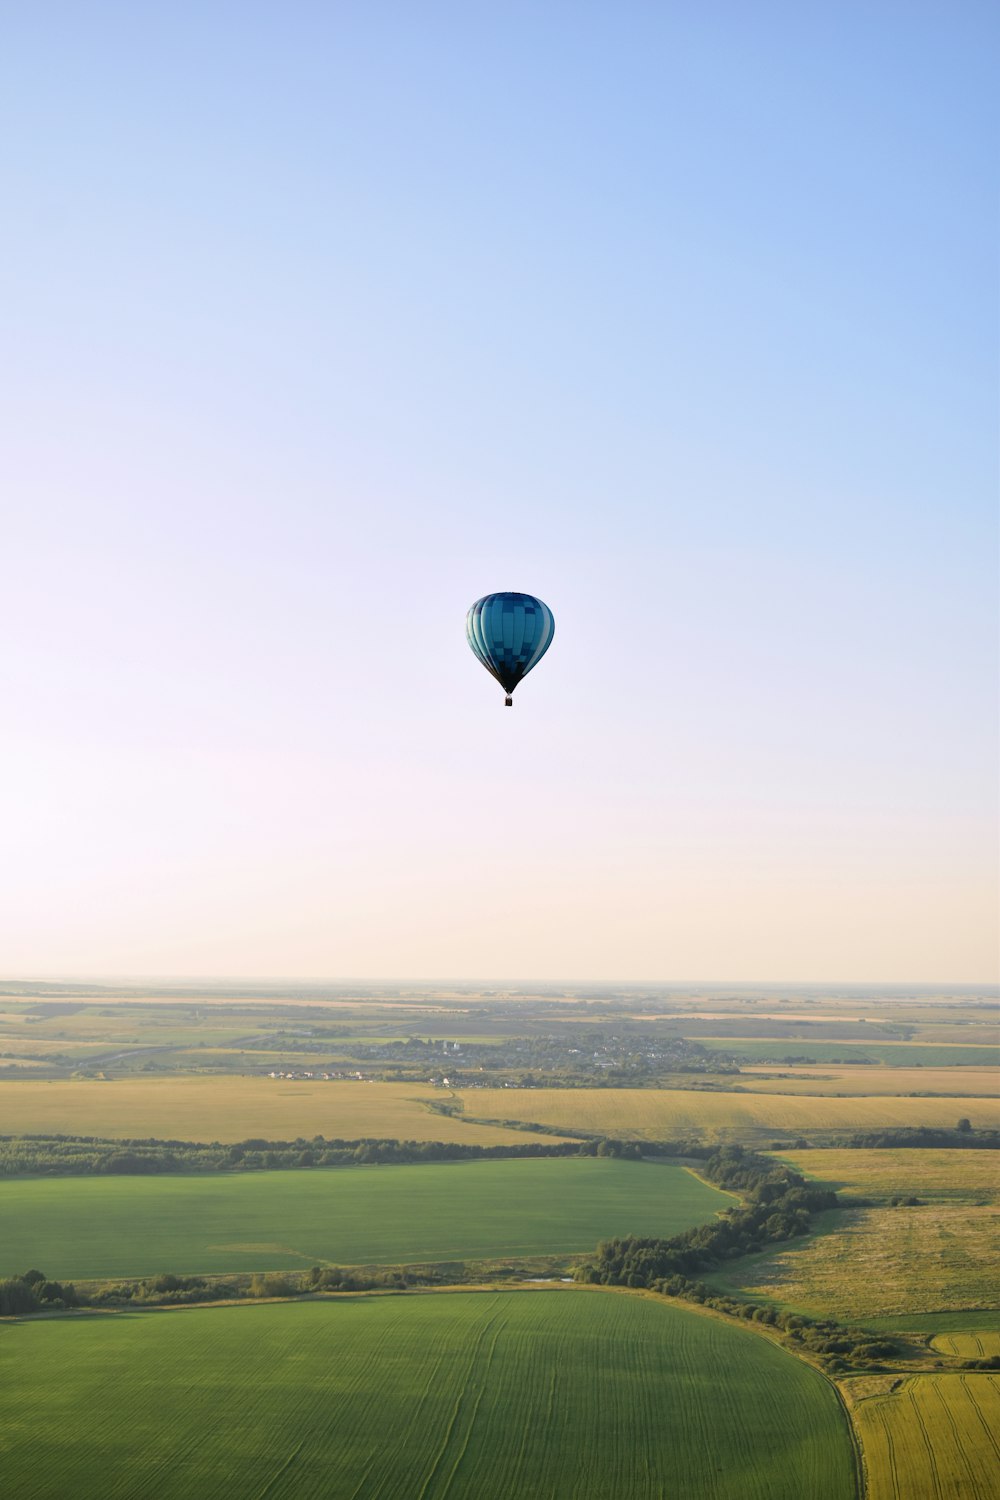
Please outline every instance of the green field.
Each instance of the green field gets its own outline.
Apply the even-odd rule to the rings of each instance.
[[[1000,1330],[1000,1314],[997,1310],[962,1309],[953,1311],[922,1313],[880,1317],[867,1317],[859,1321],[861,1326],[876,1332],[897,1333],[922,1333],[929,1341],[940,1334],[951,1333],[964,1333],[971,1330],[984,1331],[991,1334]]]
[[[306,1268],[314,1264],[390,1264],[567,1253],[592,1250],[600,1238],[621,1233],[668,1235],[705,1221],[734,1201],[676,1165],[595,1158],[560,1158],[192,1176],[38,1178],[3,1182],[4,1229],[0,1244],[0,1276],[37,1266],[59,1279]]]
[[[854,1500],[854,1468],[846,1421],[832,1389],[819,1374],[747,1329],[635,1296],[570,1289],[559,1291],[436,1294],[76,1318],[9,1325],[0,1340],[0,1376],[4,1389],[4,1490],[19,1500],[63,1500],[68,1495],[113,1500],[232,1497],[250,1500],[481,1500],[610,1500],[663,1500]]]
[[[1000,1062],[1000,1049],[990,1045],[888,1042],[814,1041],[802,1038],[724,1038],[699,1036],[691,1038],[738,1059],[761,1061],[790,1057],[818,1062],[869,1063],[875,1066],[936,1068],[962,1066],[996,1068]]]

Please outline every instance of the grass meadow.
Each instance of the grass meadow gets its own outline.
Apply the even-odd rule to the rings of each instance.
[[[564,1254],[592,1250],[599,1239],[621,1233],[666,1236],[706,1221],[734,1200],[676,1165],[593,1158],[557,1158],[205,1175],[18,1179],[3,1183],[4,1231],[0,1244],[0,1276],[38,1266],[57,1279],[93,1279],[173,1273],[208,1273],[307,1268],[315,1264],[394,1264]]]
[[[903,1194],[941,1202],[990,1203],[1000,1197],[1000,1151],[993,1150],[879,1149],[813,1149],[806,1151],[781,1151],[781,1159],[806,1176],[834,1187],[845,1198],[886,1199]]]
[[[0,1343],[0,1375],[5,1393],[5,1488],[21,1500],[119,1500],[238,1496],[251,1500],[508,1500],[514,1496],[545,1500],[658,1500],[666,1494],[701,1500],[854,1500],[854,1466],[847,1424],[833,1390],[820,1375],[751,1331],[635,1296],[569,1290],[363,1298],[61,1319],[8,1326]]]
[[[915,1333],[923,1335],[929,1346],[933,1348],[934,1339],[941,1334],[977,1332],[992,1336],[1000,1330],[1000,1314],[997,1310],[967,1309],[953,1311],[924,1313],[882,1318],[870,1317],[864,1319],[862,1327],[877,1332],[906,1334]],[[979,1358],[975,1354],[964,1357]]]
[[[935,1204],[917,1208],[849,1209],[829,1218],[827,1233],[813,1235],[788,1248],[746,1260],[739,1273],[739,1288],[753,1299],[768,1299],[815,1316],[829,1315],[848,1322],[969,1308],[1000,1309],[1000,1288],[996,1268],[998,1214],[995,1207],[970,1208],[960,1205]]]
[[[821,1231],[785,1246],[741,1261],[731,1272],[710,1275],[711,1283],[813,1314],[865,1322],[953,1312],[1000,1309],[1000,1283],[996,1271],[996,1247],[1000,1216],[1000,1153],[987,1151],[859,1150],[816,1150],[782,1153],[782,1157],[811,1178],[835,1186],[847,1207],[821,1215]],[[916,1196],[918,1205],[887,1206],[892,1196]]]
[[[896,1390],[886,1390],[886,1377],[861,1377],[844,1381],[842,1385],[862,1447],[869,1500],[995,1500],[1000,1459],[1000,1381],[994,1374],[974,1373],[920,1374],[896,1383]]]

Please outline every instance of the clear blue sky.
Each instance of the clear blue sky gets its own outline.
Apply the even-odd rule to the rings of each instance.
[[[659,978],[985,980],[997,970],[997,11],[989,4],[54,4],[41,0],[7,14],[0,71],[3,324],[3,868],[0,874],[0,965],[5,972]],[[556,643],[509,710],[464,643],[464,610],[479,594],[506,587],[539,593],[556,613]]]

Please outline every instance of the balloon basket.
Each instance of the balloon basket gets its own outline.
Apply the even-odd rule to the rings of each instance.
[[[505,706],[510,707],[512,706],[512,697],[506,695],[505,700]]]

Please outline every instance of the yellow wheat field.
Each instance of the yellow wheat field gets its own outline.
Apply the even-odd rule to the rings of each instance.
[[[347,1139],[376,1137],[483,1144],[524,1144],[533,1135],[468,1122],[432,1112],[428,1105],[442,1100],[442,1092],[427,1085],[301,1081],[291,1082],[244,1076],[181,1077],[131,1077],[114,1080],[0,1080],[0,1134],[64,1134],[232,1142],[250,1138],[289,1139],[318,1135]]]
[[[996,1330],[983,1330],[945,1333],[934,1336],[931,1340],[931,1347],[941,1353],[963,1359],[980,1359],[1000,1356],[1000,1327]]]
[[[894,1391],[884,1391],[885,1377],[860,1377],[840,1382],[861,1444],[867,1479],[867,1500],[994,1500],[1000,1488],[1000,1382],[995,1375],[977,1372],[964,1374],[921,1374],[903,1380]]]
[[[968,1117],[976,1128],[1000,1128],[1000,1099],[866,1097],[862,1098],[811,1097],[783,1094],[666,1090],[582,1089],[467,1089],[461,1093],[467,1116],[493,1120],[519,1120],[564,1129],[593,1131],[620,1138],[670,1138],[686,1134],[720,1137],[758,1135],[769,1130],[792,1132],[819,1129],[870,1130],[894,1126],[954,1126],[960,1116]]]

